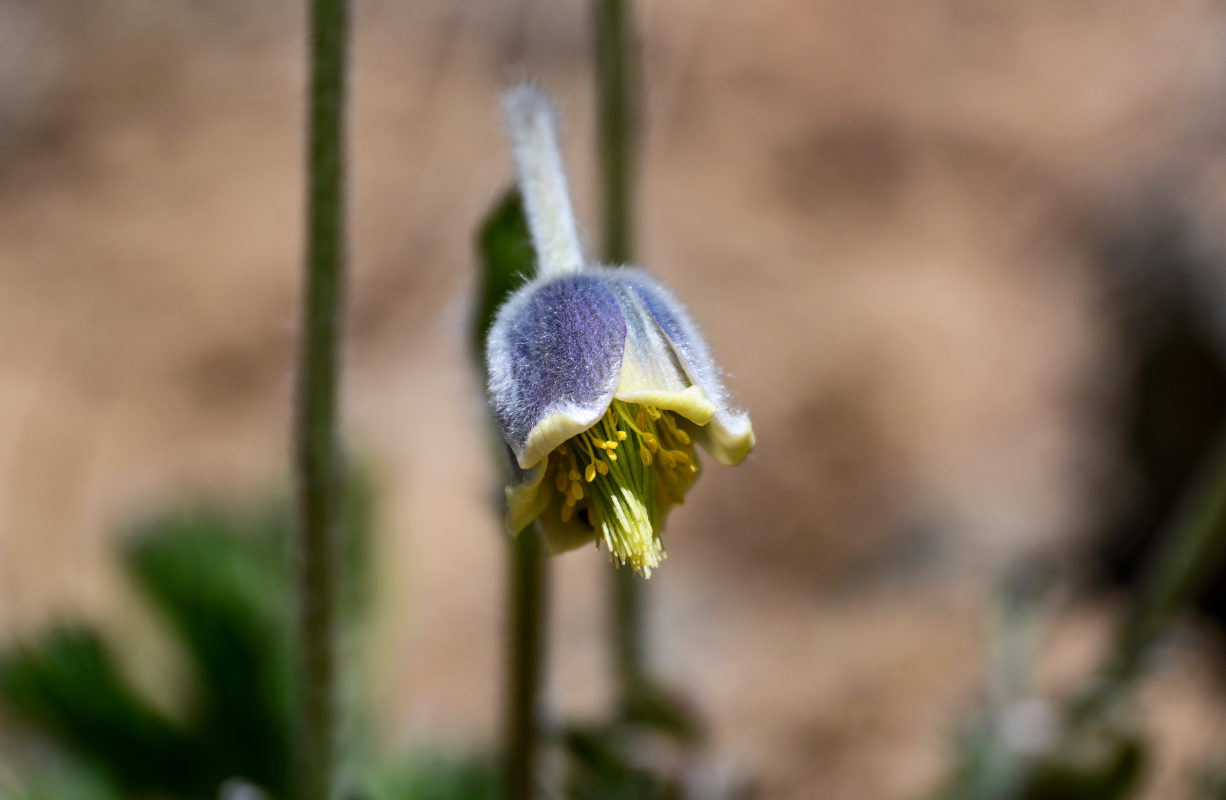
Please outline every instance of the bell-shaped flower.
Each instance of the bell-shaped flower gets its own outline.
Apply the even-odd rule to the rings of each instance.
[[[537,519],[553,553],[595,540],[606,542],[613,559],[649,576],[665,556],[660,533],[670,507],[681,503],[700,470],[694,444],[701,445],[723,464],[739,464],[753,448],[754,438],[748,415],[732,408],[709,347],[684,307],[668,289],[639,268],[585,266],[574,228],[548,100],[534,89],[520,88],[508,93],[507,110],[525,206],[538,257],[538,276],[514,293],[500,309],[486,339],[491,404],[516,464],[517,483],[508,488],[508,529],[515,535]]]

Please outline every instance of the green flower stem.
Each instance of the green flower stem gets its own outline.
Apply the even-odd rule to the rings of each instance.
[[[632,10],[629,0],[594,0],[593,6],[597,92],[597,124],[602,196],[603,257],[607,263],[622,264],[632,262],[633,237],[632,202],[635,125],[633,120],[632,75],[633,47]],[[629,707],[645,686],[643,585],[628,569],[614,569],[612,601],[614,666],[623,705]]]
[[[535,526],[531,526],[509,541],[510,642],[511,660],[508,678],[506,729],[504,735],[503,788],[505,800],[531,800],[536,794],[537,766],[541,727],[540,687],[542,683],[545,642],[544,628],[546,573],[542,542]]]
[[[628,567],[614,568],[612,575],[613,585],[612,626],[615,674],[622,708],[626,710],[633,707],[647,685],[645,670],[644,637],[643,579],[638,577]]]
[[[1226,556],[1226,429],[1219,433],[1201,470],[1179,506],[1163,539],[1164,545],[1121,625],[1097,683],[1074,703],[1071,712],[1073,723],[1080,725],[1099,719],[1124,694],[1142,671],[1150,646],[1171,618],[1204,588],[1208,579]]]
[[[309,7],[310,40],[307,217],[303,315],[297,375],[294,441],[296,476],[296,513],[294,564],[297,578],[296,681],[294,792],[298,800],[328,800],[333,790],[336,713],[335,605],[338,562],[337,533],[341,495],[337,425],[338,409],[339,359],[344,262],[344,125],[348,24],[348,0],[312,0]]]
[[[635,126],[633,116],[632,86],[633,36],[632,10],[629,0],[594,0],[594,8],[597,96],[597,125],[602,193],[603,255],[606,262],[616,264],[628,263],[632,260],[633,238],[632,195],[634,172],[634,149]]]

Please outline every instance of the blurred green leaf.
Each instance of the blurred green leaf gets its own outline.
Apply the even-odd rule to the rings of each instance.
[[[0,699],[12,713],[94,762],[125,790],[135,792],[169,791],[180,796],[201,796],[200,774],[189,736],[138,696],[119,672],[112,657],[96,634],[81,627],[60,627],[44,632],[36,641],[17,647],[0,657]]]
[[[977,720],[972,728],[959,738],[959,745],[954,761],[954,772],[947,785],[936,793],[938,800],[997,800],[1011,796],[1015,786],[1024,775],[1024,763],[1020,756],[1002,741],[987,720]]]
[[[343,800],[500,800],[501,796],[496,762],[488,757],[436,754],[429,756],[419,755],[399,758],[390,766],[366,768],[362,789],[343,795]]]
[[[1025,786],[1016,796],[1021,800],[1121,800],[1132,795],[1139,786],[1147,760],[1144,744],[1138,739],[1127,737],[1110,742],[1102,753],[1090,759],[1067,755],[1054,757],[1039,764],[1030,774]]]
[[[627,725],[644,727],[666,735],[680,742],[694,744],[702,742],[706,735],[705,727],[696,709],[681,695],[654,683],[647,683],[640,686],[624,700],[620,713],[622,722]]]
[[[990,735],[980,738],[968,737],[961,758],[961,767],[954,781],[935,796],[941,800],[1122,800],[1133,795],[1139,787],[1147,761],[1145,745],[1139,738],[1120,734],[1104,735],[1083,740],[1066,742],[1047,755],[1027,758],[1010,751]]]
[[[680,786],[672,779],[655,773],[637,762],[630,751],[633,736],[626,726],[615,724],[600,726],[572,726],[563,733],[563,744],[567,757],[567,772],[564,795],[570,800],[671,800],[684,797]]]
[[[177,637],[190,658],[194,677],[188,723],[196,738],[198,757],[211,763],[210,772],[218,778],[240,777],[282,795],[288,783],[290,674],[288,635],[291,619],[285,533],[275,516],[230,514],[213,509],[200,509],[155,520],[138,532],[123,554],[129,575]]]
[[[5,800],[122,800],[122,796],[114,785],[99,771],[81,763],[62,759],[53,759],[39,768],[26,770],[19,775],[0,781],[0,799]]]
[[[156,710],[124,679],[98,634],[82,626],[54,629],[0,656],[0,703],[65,750],[105,771],[122,794],[196,798],[215,797],[222,782],[239,777],[276,796],[285,796],[289,775],[291,670],[289,653],[291,624],[291,575],[288,562],[291,513],[285,501],[252,510],[202,506],[153,517],[131,530],[121,553],[124,571],[184,651],[190,670],[182,719],[170,720]],[[375,509],[374,486],[368,472],[353,470],[346,481],[343,524],[341,612],[351,624],[368,602],[369,544]]]
[[[479,364],[484,364],[485,338],[498,309],[509,295],[533,273],[534,258],[527,224],[518,190],[512,189],[507,191],[483,222],[479,230],[477,242],[480,259],[480,273],[473,319],[472,341],[473,353]]]

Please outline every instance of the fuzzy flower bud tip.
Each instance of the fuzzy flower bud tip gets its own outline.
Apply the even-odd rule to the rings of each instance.
[[[725,465],[739,464],[753,448],[754,436],[747,413],[732,408],[708,346],[686,310],[670,291],[644,271],[628,267],[572,266],[579,248],[561,168],[551,106],[541,92],[520,87],[507,95],[506,110],[531,232],[540,263],[537,277],[512,294],[499,310],[488,335],[486,352],[491,405],[516,463],[518,480],[508,488],[507,527],[513,535],[538,519],[552,553],[561,552],[594,540],[605,543],[613,560],[649,577],[666,556],[660,534],[669,509],[681,503],[700,471],[695,443]]]

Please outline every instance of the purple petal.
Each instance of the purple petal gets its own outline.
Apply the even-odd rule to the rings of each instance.
[[[500,310],[487,338],[487,362],[491,401],[506,440],[523,469],[534,465],[559,443],[597,421],[610,404],[621,368],[626,336],[626,324],[614,293],[596,274],[582,273],[529,283],[512,295]]]

